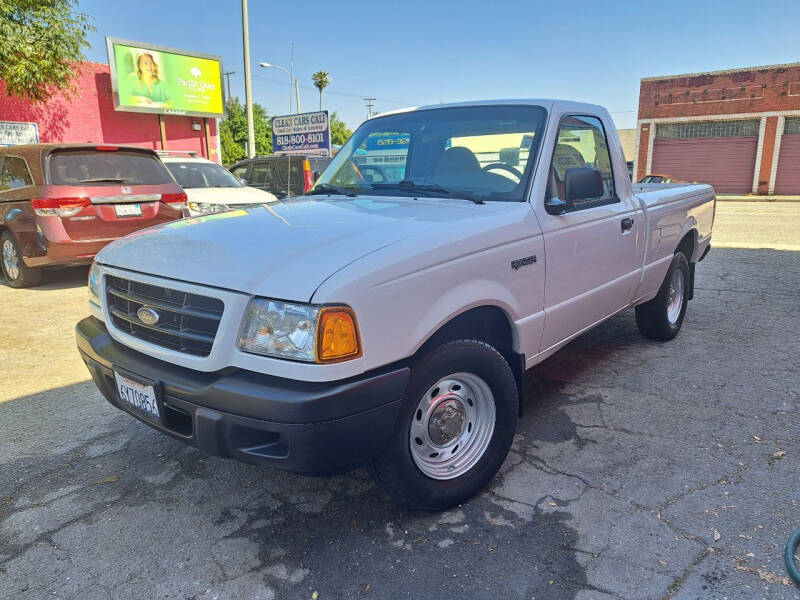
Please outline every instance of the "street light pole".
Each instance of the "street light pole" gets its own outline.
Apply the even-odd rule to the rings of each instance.
[[[262,62],[258,65],[263,68],[276,68],[281,70],[289,76],[290,82],[290,104],[289,113],[293,115],[291,91],[293,87],[296,95],[297,107],[297,112],[299,112],[300,108],[299,86],[296,78],[294,78],[292,73],[283,67],[267,62]]]
[[[243,38],[245,89],[247,123],[248,137],[248,156],[252,158],[256,154],[254,130],[251,79],[250,52],[249,43],[248,0],[242,0],[242,16]]]

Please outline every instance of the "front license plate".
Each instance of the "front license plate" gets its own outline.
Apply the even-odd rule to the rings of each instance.
[[[118,395],[122,403],[132,409],[136,413],[154,421],[161,422],[161,411],[157,399],[154,386],[149,384],[138,381],[114,371],[115,380],[117,385]]]
[[[115,212],[117,217],[121,217],[142,216],[142,212],[140,204],[136,203],[131,204],[120,204],[114,205]]]

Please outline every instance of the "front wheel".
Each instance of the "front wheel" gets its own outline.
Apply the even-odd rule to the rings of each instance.
[[[646,303],[636,306],[636,321],[641,334],[648,338],[659,341],[667,341],[673,339],[679,331],[683,322],[688,302],[689,292],[690,273],[688,260],[685,254],[678,252],[674,256],[666,276],[656,297]]]
[[[515,432],[518,409],[518,394],[515,378],[505,358],[493,347],[479,340],[460,340],[447,343],[425,355],[415,363],[397,423],[384,450],[371,464],[372,474],[379,484],[395,502],[410,508],[426,510],[443,510],[469,499],[485,487],[499,469],[508,453]]]

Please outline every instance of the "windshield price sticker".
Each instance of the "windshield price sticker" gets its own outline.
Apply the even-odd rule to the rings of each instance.
[[[330,155],[330,124],[328,111],[317,112],[283,116],[277,116],[272,119],[273,151],[276,155],[285,154],[299,154]]]

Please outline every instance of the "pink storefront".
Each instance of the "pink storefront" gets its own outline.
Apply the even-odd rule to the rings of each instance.
[[[110,71],[108,64],[88,62],[82,64],[75,81],[76,91],[72,97],[62,95],[54,97],[45,103],[37,104],[6,95],[4,85],[0,81],[0,121],[8,122],[37,123],[40,143],[52,142],[105,143],[131,145],[161,150],[192,151],[220,163],[217,124],[216,119],[198,117],[146,114],[114,111]]]

